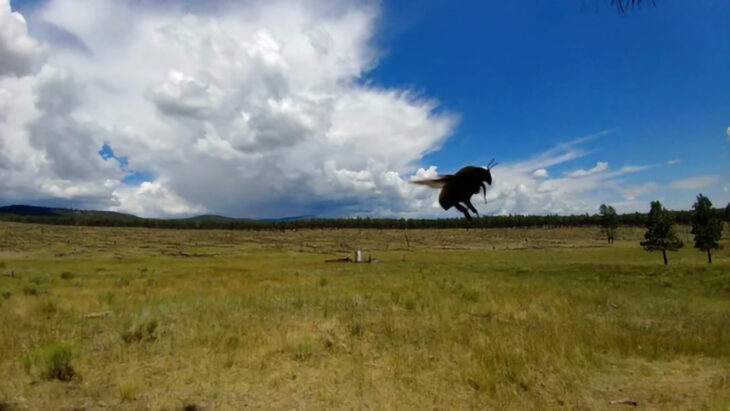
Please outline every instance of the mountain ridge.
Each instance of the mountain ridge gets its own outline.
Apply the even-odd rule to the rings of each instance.
[[[22,217],[38,217],[57,218],[72,217],[103,218],[115,220],[143,220],[148,219],[131,214],[111,211],[74,209],[55,207],[48,207],[18,204],[12,204],[14,205],[0,206],[0,215],[14,215]],[[310,215],[290,216],[278,218],[267,218],[259,219],[230,217],[216,214],[205,214],[201,215],[182,218],[156,219],[153,220],[163,220],[193,222],[215,222],[220,223],[224,222],[247,221],[277,222],[280,221],[295,221],[315,218],[315,215]]]

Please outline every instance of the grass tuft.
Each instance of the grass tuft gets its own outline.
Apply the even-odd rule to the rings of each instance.
[[[120,332],[120,336],[125,343],[129,344],[144,341],[153,341],[157,340],[157,331],[159,324],[158,320],[155,318],[145,314],[135,321],[129,321],[124,323]]]
[[[314,352],[314,347],[313,343],[309,340],[303,340],[295,344],[292,348],[292,358],[297,361],[305,361],[309,359],[313,356]]]
[[[74,355],[71,346],[63,343],[53,343],[36,348],[22,359],[23,366],[28,374],[34,377],[39,377],[46,380],[57,380],[65,382],[71,381],[77,374],[71,363]]]

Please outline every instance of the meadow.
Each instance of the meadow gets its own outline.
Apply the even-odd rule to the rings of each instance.
[[[243,231],[49,226],[0,222],[0,409],[354,409],[619,409],[631,406],[611,404],[614,400],[631,399],[644,409],[730,409],[730,243],[713,255],[713,264],[707,264],[705,254],[693,249],[687,227],[678,227],[686,248],[669,254],[669,267],[662,264],[661,254],[643,251],[638,244],[643,228],[620,227],[614,245],[607,245],[598,227],[552,229],[354,230]],[[370,264],[328,263],[324,260],[350,256],[357,247],[378,260]]]

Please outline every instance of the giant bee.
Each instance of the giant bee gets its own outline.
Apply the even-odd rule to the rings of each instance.
[[[426,185],[433,188],[440,188],[439,203],[444,210],[449,210],[452,206],[464,214],[464,216],[472,223],[472,218],[468,211],[470,210],[478,217],[478,212],[469,199],[483,189],[485,204],[486,198],[487,185],[492,185],[492,181],[491,168],[498,164],[492,159],[486,168],[474,166],[467,166],[462,168],[453,175],[441,175],[434,179],[411,180],[410,182],[416,184]]]

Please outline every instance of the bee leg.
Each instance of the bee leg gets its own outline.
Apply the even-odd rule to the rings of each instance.
[[[470,199],[468,199],[464,202],[472,212],[478,217],[479,217],[479,213],[478,212],[471,202]]]
[[[462,212],[469,222],[472,222],[472,219],[468,212],[468,211],[465,207],[458,203],[457,203],[453,206],[458,209],[461,213]]]

